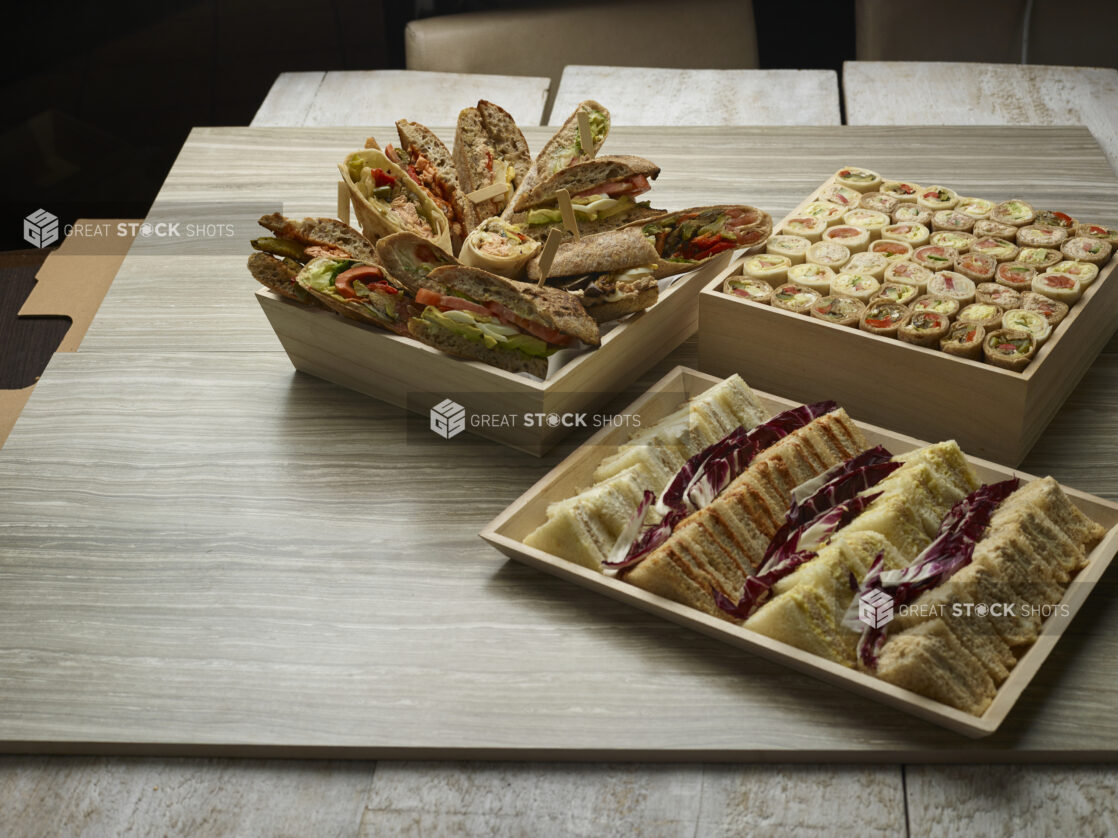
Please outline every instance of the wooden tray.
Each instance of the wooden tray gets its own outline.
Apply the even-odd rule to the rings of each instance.
[[[572,495],[591,483],[591,475],[603,457],[627,439],[632,430],[614,426],[598,432],[534,485],[488,525],[480,535],[506,555],[599,592],[836,685],[903,710],[973,738],[992,734],[1002,723],[1118,551],[1118,504],[1064,487],[1067,494],[1089,516],[1109,530],[1060,601],[1068,612],[1047,619],[1036,642],[1018,662],[986,711],[980,718],[706,614],[523,544],[524,538],[545,520],[547,505]],[[642,423],[663,417],[678,407],[681,392],[691,399],[719,380],[713,376],[678,366],[624,411],[642,416]],[[881,444],[896,453],[924,446],[925,442],[858,421],[870,444]],[[967,456],[982,482],[995,482],[1016,475],[1025,481],[1037,478],[994,463]],[[771,414],[782,411],[800,402],[755,391]]]
[[[754,387],[778,391],[805,403],[831,397],[845,407],[852,416],[892,427],[922,438],[956,439],[965,450],[1012,466],[1020,463],[1102,349],[1118,324],[1118,280],[1110,279],[1118,265],[1118,255],[1110,260],[1023,373],[1015,372],[796,314],[720,292],[721,284],[712,280],[699,294],[699,368],[723,378],[737,371]],[[833,176],[779,223],[773,233],[835,181]]]
[[[401,337],[342,317],[324,309],[305,307],[261,288],[255,295],[296,369],[423,415],[448,397],[466,410],[464,430],[541,457],[575,427],[569,422],[548,423],[547,418],[588,412],[612,398],[622,386],[640,375],[693,334],[697,329],[696,297],[703,284],[720,281],[730,273],[736,254],[727,251],[695,271],[678,276],[654,306],[606,332],[599,349],[584,351],[564,363],[544,380],[453,357],[409,338]]]

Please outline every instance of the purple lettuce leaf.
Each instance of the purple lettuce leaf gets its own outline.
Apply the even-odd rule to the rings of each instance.
[[[834,401],[825,401],[790,409],[747,431],[740,426],[722,439],[688,460],[680,469],[656,501],[655,508],[663,517],[660,521],[639,532],[652,504],[643,502],[618,539],[604,565],[611,568],[624,568],[634,564],[667,540],[676,525],[690,514],[708,505],[749,466],[756,455],[784,437],[815,419],[838,408]]]
[[[876,493],[869,496],[854,497],[822,513],[793,533],[787,542],[784,549],[762,565],[758,573],[747,578],[741,598],[735,604],[724,597],[715,597],[720,608],[733,616],[744,619],[754,612],[768,595],[773,585],[790,574],[801,565],[815,557],[818,551],[834,533],[850,522],[881,494]]]
[[[997,508],[1019,485],[1019,478],[984,485],[955,504],[941,523],[937,536],[908,567],[891,571],[871,570],[863,581],[858,594],[844,618],[844,623],[860,630],[859,658],[870,669],[876,666],[878,652],[884,640],[883,629],[872,629],[857,621],[858,600],[870,589],[876,587],[893,597],[894,609],[913,601],[922,593],[941,584],[971,561],[975,547],[984,535]]]
[[[882,446],[878,445],[863,452],[848,460],[833,467],[822,474],[795,487],[793,491],[793,497],[797,502],[801,502],[827,484],[839,478],[845,474],[868,465],[889,461],[893,459],[892,453]]]
[[[854,497],[859,493],[874,486],[902,465],[899,461],[888,460],[858,467],[841,474],[823,485],[801,503],[794,501],[786,516],[785,522],[771,540],[763,558],[762,565],[783,546],[794,531],[822,513]]]

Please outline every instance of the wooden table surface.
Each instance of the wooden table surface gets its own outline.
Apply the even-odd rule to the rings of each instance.
[[[474,105],[481,98],[490,99],[505,108],[521,126],[543,124],[544,109],[551,83],[548,77],[455,73],[408,70],[334,71],[283,72],[277,78],[250,124],[257,127],[282,126],[326,126],[383,124],[393,122],[403,114],[409,119],[433,126],[455,126],[460,109]]]
[[[828,125],[841,124],[837,73],[832,70],[752,69],[688,69],[569,65],[564,68],[548,120],[549,125],[560,126],[584,99],[595,99],[610,107],[612,125]]]
[[[653,834],[725,834],[796,827],[878,834],[1007,834],[1023,813],[1039,831],[1088,824],[1100,834],[1115,823],[1114,769],[1096,766],[1030,768],[746,766],[710,762],[1112,760],[1118,738],[1118,615],[1111,608],[1115,574],[1110,572],[998,736],[971,742],[512,563],[476,539],[479,528],[576,444],[577,436],[543,460],[460,438],[447,442],[413,429],[402,411],[293,372],[256,304],[243,264],[248,247],[221,242],[193,251],[141,239],[129,254],[79,352],[52,361],[0,456],[0,739],[6,752],[135,753],[157,757],[5,757],[0,760],[0,825],[13,834],[268,832],[272,824],[329,834],[599,834],[605,825]],[[606,149],[649,156],[665,169],[651,196],[663,207],[747,200],[779,216],[840,165],[856,164],[992,196],[1019,194],[1115,225],[1115,179],[1084,128],[962,129],[947,142],[907,128],[667,129],[616,129]],[[169,215],[208,200],[249,208],[280,196],[290,215],[333,213],[333,163],[364,140],[365,129],[196,129],[152,210]],[[1023,467],[1104,497],[1118,498],[1118,341],[1111,340]],[[616,398],[621,406],[673,365],[695,363],[692,340]],[[400,756],[576,760],[574,765],[387,761]],[[378,763],[179,758],[232,756],[381,757]],[[629,765],[634,760],[706,760],[701,765]],[[550,132],[526,131],[534,149]]]
[[[1118,70],[1111,68],[957,62],[852,61],[843,63],[843,85],[847,123],[851,125],[1084,125],[1090,130],[1106,154],[1114,171],[1118,171]]]

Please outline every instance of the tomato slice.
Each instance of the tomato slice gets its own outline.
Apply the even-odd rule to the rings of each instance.
[[[421,288],[416,294],[416,302],[423,305],[432,305],[441,309],[458,309],[488,316],[492,313],[481,305],[466,299],[450,295],[443,295],[428,289]]]
[[[561,346],[566,346],[573,341],[573,337],[546,326],[519,316],[501,304],[493,301],[486,304],[488,309],[501,320],[516,326],[528,333],[550,344]]]
[[[348,269],[335,277],[334,282],[335,290],[342,296],[348,299],[354,299],[358,296],[352,287],[352,282],[359,279],[366,284],[371,284],[366,280],[384,281],[384,275],[379,267],[367,265],[363,265]]]
[[[518,315],[499,303],[492,301],[483,305],[457,297],[443,295],[429,289],[421,288],[416,294],[416,302],[423,305],[432,305],[441,309],[458,309],[496,318],[504,323],[518,327],[525,332],[553,345],[566,346],[574,340],[571,336]]]

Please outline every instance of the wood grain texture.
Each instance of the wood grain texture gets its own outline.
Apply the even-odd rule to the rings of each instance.
[[[288,72],[279,74],[249,125],[257,127],[272,126],[300,126],[304,125],[326,73],[322,71],[310,71],[306,72]]]
[[[562,125],[581,101],[593,98],[610,109],[612,125],[619,126],[709,125],[714,126],[801,125],[837,125],[841,124],[837,74],[831,70],[797,70],[683,69],[569,65],[564,68],[548,124],[554,126]]]
[[[364,143],[366,135],[393,138],[395,130],[389,125],[376,128],[195,128],[152,207],[152,217],[208,219],[233,226],[232,235],[193,241],[138,238],[98,312],[97,323],[83,340],[83,351],[233,351],[280,350],[280,344],[251,294],[259,286],[247,273],[248,241],[263,234],[255,219],[277,209],[295,217],[336,213],[336,163]],[[1030,194],[1045,204],[1058,204],[1079,217],[1117,224],[1118,212],[1110,196],[1097,190],[1098,179],[1113,177],[1088,131],[1081,128],[1034,128],[978,127],[947,139],[932,138],[921,128],[838,127],[744,128],[620,127],[612,130],[605,151],[644,155],[663,168],[648,195],[654,206],[670,209],[721,203],[750,203],[780,219],[841,166],[857,162],[876,170],[910,172],[913,178],[941,177],[950,168],[956,186],[977,194],[1006,195],[1028,171]],[[554,130],[536,127],[525,131],[530,147],[537,152]],[[258,164],[262,154],[273,162],[275,178],[261,179]],[[1052,156],[1062,162],[1058,172],[1045,169]],[[445,142],[453,140],[453,131],[437,131]],[[152,305],[157,288],[163,303]]]
[[[374,772],[373,764],[357,762],[303,762],[74,757],[65,758],[27,757],[0,757],[0,834],[22,838],[100,838],[107,835],[122,838],[208,836],[321,836],[325,838],[349,838],[357,833]]]
[[[1102,147],[1113,169],[1118,172],[1118,69],[1104,68],[950,62],[885,62],[855,61],[843,63],[843,84],[847,124],[854,125],[917,125],[940,126],[983,125],[1086,125]]]
[[[479,99],[489,99],[507,110],[521,127],[542,125],[544,108],[551,82],[547,77],[433,72],[410,70],[370,70],[366,71],[328,71],[310,103],[304,121],[292,124],[310,126],[352,126],[393,124],[397,119],[405,118],[431,126],[456,126],[459,112],[464,108],[475,106]]]
[[[230,252],[187,254],[148,239],[133,246],[77,355],[53,360],[0,456],[0,737],[6,748],[100,751],[144,747],[170,752],[310,753],[587,759],[845,759],[1034,758],[1082,748],[1081,758],[1101,758],[1115,732],[1112,639],[1118,637],[1114,574],[1107,575],[1044,670],[1049,682],[1031,687],[999,737],[976,746],[746,654],[504,560],[477,538],[477,531],[586,436],[578,431],[542,460],[462,437],[446,442],[409,423],[403,411],[294,372],[252,295],[256,286],[242,267],[255,229],[238,236]],[[780,218],[828,174],[855,160],[884,171],[942,172],[962,140],[938,141],[918,129],[834,128],[617,128],[606,149],[644,154],[665,168],[651,195],[668,207],[747,200]],[[239,129],[195,129],[168,178],[156,212],[193,202],[252,203],[274,195],[294,215],[332,212],[335,162],[363,141],[366,129]],[[1118,359],[1110,342],[1023,467],[1095,494],[1118,498]],[[958,178],[990,194],[1013,185],[1022,164],[1060,157],[1064,170],[1036,176],[1032,189],[1067,202],[1107,164],[1083,128],[994,129],[968,129]],[[691,340],[617,395],[616,410],[672,367],[696,362]],[[281,175],[262,183],[260,158],[274,160]],[[538,127],[527,138],[537,149],[552,130]],[[650,708],[635,718],[627,711],[636,695]],[[1104,209],[1101,197],[1080,210]]]
[[[904,833],[904,810],[899,768],[891,767],[851,767],[591,764],[553,765],[549,764],[380,762],[361,825],[360,836],[476,836],[480,838],[533,835],[596,836],[611,834],[674,837],[803,834],[855,834],[867,836],[895,836]]]
[[[1118,801],[1115,796],[1118,774],[1116,766],[969,766],[910,766],[905,770],[910,832],[912,838],[960,838],[976,835],[1011,838],[1041,838],[1054,835],[1104,836],[1118,833]]]

